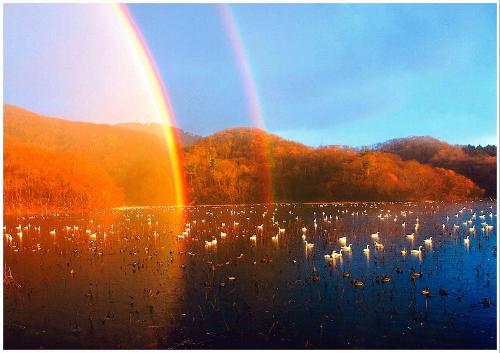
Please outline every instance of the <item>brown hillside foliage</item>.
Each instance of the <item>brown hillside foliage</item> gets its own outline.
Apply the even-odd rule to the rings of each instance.
[[[4,140],[4,214],[26,214],[56,212],[61,210],[82,211],[97,210],[124,202],[121,190],[116,187],[113,181],[102,169],[95,165],[91,165],[81,160],[76,156],[69,153],[48,151],[31,145],[18,143],[7,137]]]
[[[246,128],[239,129],[228,129],[200,140],[186,149],[185,160],[187,179],[191,198],[194,203],[204,204],[227,203],[248,203],[269,201],[268,193],[272,191],[272,185],[266,185],[272,182],[272,159],[267,151],[278,148],[285,153],[293,154],[298,146],[304,147],[298,144],[282,140],[273,135],[263,136],[264,132],[256,129]],[[279,146],[275,147],[278,140]]]
[[[272,175],[273,185],[273,197],[275,201],[385,200],[454,200],[474,198],[481,196],[483,192],[472,181],[450,170],[435,168],[413,161],[402,161],[397,155],[379,152],[360,153],[352,150],[332,147],[315,149],[271,135],[265,147],[258,143],[257,135],[266,133],[257,129],[229,129],[200,140],[186,150],[186,165],[192,200],[196,203],[242,203],[261,202],[266,199],[262,192],[265,188],[261,175],[264,168]],[[262,163],[258,158],[263,147],[269,148],[269,161]]]

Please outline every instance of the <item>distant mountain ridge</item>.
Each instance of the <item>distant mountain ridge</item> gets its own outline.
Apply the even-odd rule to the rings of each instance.
[[[137,131],[151,134],[159,137],[163,139],[164,137],[164,131],[162,125],[158,123],[121,123],[113,125],[118,127],[128,129],[133,131]],[[187,146],[191,145],[199,139],[201,138],[201,136],[188,132],[178,128],[173,128],[177,135],[179,139],[179,143],[183,146]]]
[[[271,192],[273,201],[347,201],[448,200],[477,198],[483,195],[481,189],[469,179],[449,169],[442,168],[432,163],[446,161],[443,145],[429,155],[424,164],[405,154],[403,148],[391,141],[372,150],[362,151],[331,146],[315,148],[291,141],[255,128],[230,128],[202,138],[176,129],[177,134],[184,136],[183,164],[192,204],[264,202]],[[4,105],[4,212],[38,212],[86,210],[119,205],[156,205],[173,203],[173,183],[169,169],[169,156],[160,126],[135,124],[115,125],[84,123],[42,116],[14,106]],[[478,172],[476,167],[485,157],[487,166],[496,165],[496,156],[484,156],[482,150],[469,149],[460,166],[472,165],[471,170]],[[481,178],[474,178],[483,189]]]

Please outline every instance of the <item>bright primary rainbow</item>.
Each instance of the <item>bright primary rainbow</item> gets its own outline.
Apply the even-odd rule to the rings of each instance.
[[[113,4],[112,6],[125,32],[125,36],[128,43],[134,56],[134,59],[144,74],[145,86],[151,99],[159,119],[163,124],[164,135],[168,150],[170,163],[170,167],[175,189],[175,204],[182,206],[187,205],[187,190],[184,176],[183,157],[180,146],[178,137],[174,129],[175,123],[174,113],[169,100],[167,92],[162,82],[161,77],[154,60],[139,30],[125,4]]]

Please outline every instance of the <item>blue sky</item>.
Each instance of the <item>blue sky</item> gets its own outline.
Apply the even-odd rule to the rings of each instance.
[[[411,135],[429,135],[454,143],[488,144],[496,141],[496,4],[448,5],[385,5],[379,4],[357,5],[328,4],[324,5],[230,5],[239,29],[258,92],[267,129],[284,137],[311,145],[332,144],[364,145]],[[4,102],[20,105],[41,113],[79,120],[106,122],[146,120],[148,114],[139,103],[141,92],[123,57],[119,41],[113,35],[103,7],[92,5],[5,5],[4,13]],[[252,123],[235,55],[219,12],[214,5],[141,5],[129,7],[156,61],[176,112],[177,124],[185,130],[204,135],[229,127],[248,126]]]

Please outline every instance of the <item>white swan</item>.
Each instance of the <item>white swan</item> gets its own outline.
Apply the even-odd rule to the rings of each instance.
[[[346,252],[351,252],[352,248],[352,244],[349,244],[349,246],[344,246],[343,245],[342,250]]]
[[[411,252],[413,254],[421,254],[421,252],[422,246],[419,246],[418,250],[416,250],[412,249]]]

